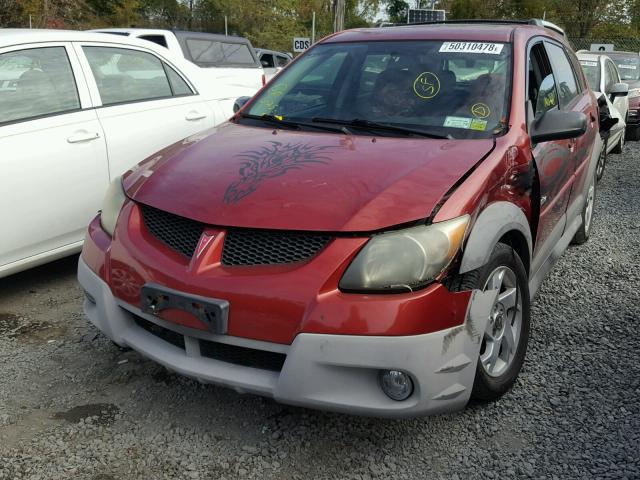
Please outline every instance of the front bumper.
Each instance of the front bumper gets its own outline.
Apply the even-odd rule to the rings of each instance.
[[[297,335],[291,345],[286,345],[211,333],[174,324],[143,313],[138,309],[115,298],[108,285],[80,258],[77,278],[88,296],[83,307],[91,322],[116,343],[128,347],[176,372],[205,382],[226,386],[241,392],[249,392],[271,397],[282,403],[355,414],[388,417],[410,417],[441,413],[463,408],[468,401],[473,383],[481,340],[496,293],[473,291],[464,325],[426,334],[406,336],[366,336],[301,333]],[[201,352],[202,341],[287,355],[280,370],[250,367],[206,357]],[[414,383],[414,394],[400,403],[387,397],[378,385],[378,372],[383,369],[397,369],[410,374]],[[184,348],[165,341],[139,325],[136,316],[184,337]]]

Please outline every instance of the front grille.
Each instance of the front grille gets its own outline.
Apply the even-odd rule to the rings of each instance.
[[[222,264],[230,266],[270,265],[292,263],[307,260],[315,255],[328,244],[332,237],[326,234],[304,233],[276,232],[253,230],[229,230],[225,238],[222,256]]]
[[[134,320],[137,325],[155,336],[167,342],[184,350],[185,348],[184,336],[180,334],[162,327],[139,316],[134,315]]]
[[[200,340],[200,348],[201,356],[243,366],[275,371],[281,371],[286,358],[285,354],[220,343],[203,340]]]
[[[193,220],[166,212],[146,205],[140,204],[145,226],[151,234],[174,250],[175,250],[187,257],[191,258],[198,244],[200,238],[204,230],[204,224]]]

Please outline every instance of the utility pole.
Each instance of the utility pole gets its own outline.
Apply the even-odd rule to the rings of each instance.
[[[228,18],[226,14],[224,17],[225,32],[225,36],[228,36]]]
[[[312,13],[312,29],[311,44],[313,45],[315,42],[315,37],[316,19],[316,15],[315,11],[313,12]]]
[[[345,3],[345,0],[333,0],[334,18],[334,32],[340,31],[344,29]]]

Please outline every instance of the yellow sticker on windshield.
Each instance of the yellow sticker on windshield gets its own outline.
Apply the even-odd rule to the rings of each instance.
[[[423,72],[414,80],[413,87],[414,93],[419,97],[423,99],[430,99],[436,96],[440,90],[440,81],[438,77],[431,72]]]
[[[472,115],[477,118],[483,119],[488,117],[491,113],[489,106],[482,102],[472,105],[471,110]]]
[[[469,128],[473,130],[482,131],[486,130],[487,122],[486,120],[483,120],[475,118],[471,120]]]

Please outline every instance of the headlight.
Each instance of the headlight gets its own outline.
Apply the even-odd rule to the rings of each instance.
[[[410,290],[436,278],[452,261],[461,246],[470,217],[466,215],[454,219],[425,226],[420,226],[373,236],[352,262],[341,279],[339,287],[344,290],[354,291],[369,290]]]
[[[101,226],[109,235],[113,236],[119,214],[123,206],[127,199],[122,184],[122,178],[119,176],[114,179],[109,186],[103,201],[100,219]]]
[[[630,89],[628,95],[629,98],[633,98],[640,97],[640,89]]]

